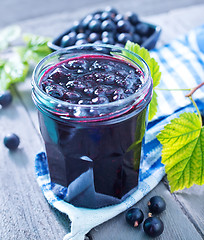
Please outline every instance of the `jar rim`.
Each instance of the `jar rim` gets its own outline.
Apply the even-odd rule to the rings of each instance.
[[[72,108],[74,109],[79,108],[82,110],[94,110],[108,107],[109,108],[116,107],[120,105],[124,105],[132,102],[138,99],[139,102],[141,97],[141,93],[145,91],[149,88],[148,80],[151,75],[150,70],[145,60],[138,55],[131,51],[124,48],[112,45],[106,44],[82,44],[84,45],[68,47],[63,49],[58,50],[48,55],[39,62],[35,68],[33,72],[32,81],[32,85],[33,91],[34,97],[39,96],[45,101],[50,101],[48,102],[54,105],[60,105],[66,108]],[[38,73],[43,65],[51,58],[58,55],[61,56],[69,51],[78,49],[78,53],[82,54],[79,49],[84,49],[92,47],[92,51],[102,48],[108,49],[112,49],[114,51],[120,51],[121,53],[126,52],[132,55],[141,62],[144,68],[140,66],[134,61],[127,56],[124,58],[129,61],[138,67],[143,71],[144,75],[143,82],[140,87],[136,91],[136,92],[127,97],[123,99],[119,99],[119,100],[107,103],[97,104],[82,104],[70,103],[53,97],[49,95],[40,87],[39,82],[39,78]],[[58,112],[62,115],[66,115],[66,112]],[[115,55],[112,56],[115,57]]]

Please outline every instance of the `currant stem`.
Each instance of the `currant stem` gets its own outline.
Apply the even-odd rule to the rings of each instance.
[[[191,92],[186,95],[185,96],[189,98],[195,107],[197,111],[201,124],[201,128],[202,126],[202,117],[200,112],[198,108],[196,103],[195,102],[192,97],[193,93],[203,86],[204,84],[204,82],[201,83],[190,91]]]
[[[199,119],[201,123],[201,128],[202,126],[202,117],[200,112],[196,103],[193,99],[192,96],[189,96],[189,98],[195,107],[197,111]]]
[[[193,93],[197,90],[204,85],[204,82],[201,83],[190,91],[190,93],[184,96],[188,97],[192,96]]]
[[[159,88],[155,88],[155,90],[168,91],[191,91],[192,89],[193,88],[183,89],[169,89]]]

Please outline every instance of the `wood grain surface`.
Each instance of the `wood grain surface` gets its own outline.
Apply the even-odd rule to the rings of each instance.
[[[31,74],[24,83],[21,83],[11,89],[14,98],[12,103],[9,107],[0,110],[0,197],[0,240],[60,240],[69,230],[70,224],[67,216],[50,207],[43,195],[36,181],[34,169],[34,162],[35,154],[39,152],[43,149],[43,143],[39,131],[37,116],[37,111],[31,99]],[[165,178],[159,185],[136,205],[144,210],[145,216],[147,216],[147,203],[149,198],[154,195],[160,195],[164,197],[167,203],[167,208],[165,212],[161,214],[161,219],[164,221],[165,227],[164,233],[156,239],[163,240],[199,240],[204,239],[204,186],[197,186],[172,194],[171,195]],[[146,17],[142,16],[144,20],[160,25],[163,29],[162,34],[157,46],[159,46],[172,40],[182,34],[186,33],[193,28],[204,23],[204,4],[178,9],[169,12]],[[30,32],[37,34],[54,37],[58,34],[62,32],[71,24],[74,19],[80,18],[102,6],[102,2],[100,4],[90,7],[83,8],[74,12],[53,15],[20,22],[23,32]],[[93,229],[90,233],[93,240],[132,240],[139,239],[143,240],[148,239],[141,228],[135,229],[128,226],[125,221],[124,212],[118,216],[103,224]],[[19,135],[21,141],[19,149],[14,152],[9,152],[2,143],[5,133],[14,132]],[[120,5],[122,10],[122,0]],[[131,10],[131,6],[127,7]]]
[[[112,6],[121,11],[119,12],[133,11],[133,10],[143,16],[148,16],[162,13],[171,11],[171,10],[195,5],[202,4],[204,0],[171,0],[167,1],[157,0],[151,1],[153,0],[130,0],[126,1],[122,0],[77,0],[73,1],[61,0],[58,2],[55,0],[45,0],[47,1],[38,0],[32,1],[34,0],[1,0],[0,15],[0,28],[16,22],[23,21],[30,19],[35,20],[35,18],[44,17],[48,17],[51,15],[55,14],[59,16],[64,13],[70,14],[74,16],[76,11],[80,12],[83,8],[87,13],[91,9],[103,9],[107,6]]]

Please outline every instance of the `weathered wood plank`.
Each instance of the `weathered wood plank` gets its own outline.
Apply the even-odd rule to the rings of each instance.
[[[183,210],[188,217],[192,222],[203,238],[204,240],[204,186],[193,185],[190,189],[185,189],[179,192],[175,193],[175,198],[181,206],[183,209]]]
[[[33,1],[22,0],[14,1],[5,0],[1,0],[0,17],[0,27],[4,27],[6,25],[14,23],[17,21],[24,21],[27,19],[33,19],[39,17],[45,16],[49,16],[53,14],[70,13],[76,12],[80,7],[80,9],[87,8],[99,8],[104,9],[106,5],[115,7],[119,10],[123,12],[133,10],[139,14],[147,16],[148,15],[158,14],[163,12],[167,12],[171,10],[192,5],[195,5],[204,2],[201,0],[173,0],[166,2],[159,0],[154,0],[154,4],[152,4],[152,0],[129,0],[127,5],[127,2],[122,0],[114,1],[116,0],[87,0],[85,1],[81,0],[73,1],[71,4],[66,1],[68,0],[61,0],[60,4],[56,4],[56,0],[49,0],[49,7],[46,1],[37,0]]]
[[[158,195],[162,196],[165,199],[167,206],[166,210],[162,213],[160,215],[161,220],[164,222],[164,230],[163,234],[156,239],[165,240],[169,239],[184,240],[201,240],[202,238],[196,230],[189,220],[183,213],[179,205],[171,195],[168,190],[163,183],[161,183],[153,190],[137,204],[135,206],[140,208],[144,211],[145,219],[147,218],[148,210],[147,204],[149,199],[153,196]],[[118,216],[103,224],[93,229],[90,234],[93,236],[93,240],[102,240],[106,239],[111,240],[122,240],[127,239],[131,240],[138,239],[143,240],[150,239],[143,231],[142,224],[138,229],[133,228],[126,223],[125,218],[125,213],[123,213]]]
[[[13,103],[7,108],[0,111],[0,153],[0,190],[1,194],[0,201],[0,240],[35,239],[61,239],[68,232],[69,224],[66,216],[51,208],[45,199],[36,181],[34,170],[34,158],[36,153],[42,150],[42,144],[38,135],[31,122],[25,109],[17,96],[13,92],[14,99]],[[8,151],[3,145],[2,143],[5,133],[13,132],[19,135],[21,141],[19,149],[13,152]]]

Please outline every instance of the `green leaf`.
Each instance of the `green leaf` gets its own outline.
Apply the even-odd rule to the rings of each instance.
[[[28,63],[24,62],[24,63],[22,62],[19,56],[15,56],[6,61],[2,68],[0,68],[0,90],[4,90],[9,88],[11,84],[13,84],[19,82],[24,81],[28,72],[29,68],[29,67]]]
[[[143,47],[140,47],[139,45],[129,41],[126,42],[125,48],[135,53],[145,60],[145,61],[149,67],[153,81],[153,95],[152,99],[150,103],[149,111],[149,115],[148,119],[151,120],[152,120],[155,115],[157,111],[157,104],[158,106],[157,99],[157,95],[154,89],[160,82],[161,77],[161,73],[159,69],[159,65],[154,58],[151,57],[149,52],[148,51],[148,50]],[[124,52],[125,55],[131,59],[136,62],[138,62],[138,60],[137,58],[132,56],[131,54]]]
[[[18,54],[20,55],[23,62],[27,62],[31,63],[32,62],[37,63],[41,60],[46,56],[51,53],[51,51],[47,45],[47,44],[50,39],[45,37],[33,35],[31,34],[27,34],[23,36],[23,38],[26,44],[26,47],[18,47],[15,49]]]
[[[7,27],[0,31],[0,50],[3,50],[7,48],[11,42],[17,39],[20,35],[21,31],[20,27],[16,25],[12,25],[12,26]]]
[[[159,69],[159,65],[154,58],[151,58],[150,61],[147,62],[148,65],[150,69],[152,78],[153,80],[153,86],[154,88],[159,85],[161,77],[161,73]]]
[[[204,128],[202,127],[202,123],[198,116],[194,113],[184,113],[179,116],[179,118],[172,119],[171,123],[167,124],[162,131],[158,134],[157,138],[163,146],[162,153],[162,162],[165,166],[167,176],[172,192],[181,189],[190,187],[194,184],[200,185],[204,184]]]
[[[47,42],[51,39],[46,37],[45,37],[32,34],[24,34],[23,37],[24,42],[28,45],[27,46],[31,48],[34,47],[47,46]]]
[[[158,104],[157,99],[157,94],[155,90],[153,88],[153,92],[152,99],[149,105],[149,112],[148,119],[150,122],[151,118],[152,120],[153,118],[157,112],[157,108]]]
[[[24,35],[24,40],[27,46],[19,46],[13,48],[16,54],[16,55],[12,57],[6,61],[0,59],[0,90],[4,90],[9,88],[13,84],[25,80],[27,74],[29,69],[29,64],[33,62],[36,63],[46,56],[52,52],[47,45],[49,38],[47,38],[30,34],[26,34],[28,35]],[[4,39],[4,45],[2,45],[3,48],[8,47],[8,44],[12,41],[18,36],[19,28],[15,27],[11,27],[4,30],[3,34],[0,38]],[[0,42],[0,49],[1,47],[1,40]]]

